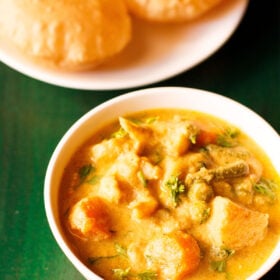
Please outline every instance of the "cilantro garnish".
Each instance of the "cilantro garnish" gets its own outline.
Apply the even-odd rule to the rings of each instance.
[[[152,271],[147,271],[145,272],[144,272],[137,274],[137,278],[141,280],[156,280],[157,278],[157,273]]]
[[[179,180],[178,176],[171,176],[169,180],[166,181],[165,185],[170,191],[171,197],[173,202],[175,206],[175,208],[178,204],[180,199],[179,200],[179,195],[185,192],[186,189],[184,184],[183,182]]]
[[[102,260],[106,260],[111,259],[122,256],[123,257],[127,257],[127,252],[126,248],[119,244],[120,243],[115,243],[114,245],[116,253],[117,254],[106,256],[89,257],[88,260],[87,258],[89,264],[93,265]]]
[[[222,134],[218,135],[217,139],[217,143],[219,146],[226,147],[233,147],[235,145],[235,141],[234,141],[239,134],[239,130],[234,127],[229,127],[225,129],[225,130]]]
[[[226,267],[228,259],[235,253],[235,250],[230,249],[226,248],[221,248],[217,249],[218,248],[214,249],[214,254],[212,251],[213,256],[213,260],[210,262],[211,268],[215,271],[220,272],[218,273],[226,272]]]
[[[127,132],[121,127],[122,128],[118,128],[120,129],[111,134],[111,138],[122,138],[126,136],[127,134]]]
[[[147,181],[142,171],[140,169],[137,173],[137,176],[141,183],[144,187],[147,187]]]
[[[276,196],[275,189],[276,189],[278,185],[273,181],[268,179],[263,178],[253,186],[254,191],[259,194],[262,195],[266,196],[271,200],[269,201],[274,201],[276,200]]]
[[[115,268],[117,269],[112,269],[113,274],[115,279],[120,280],[124,280],[128,278],[130,270],[130,268],[125,269]]]
[[[79,176],[82,181],[94,170],[94,168],[91,164],[87,164],[87,165],[82,166],[79,170],[78,172]]]

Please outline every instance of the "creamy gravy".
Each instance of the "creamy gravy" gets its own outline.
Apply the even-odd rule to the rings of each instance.
[[[280,233],[279,176],[262,150],[241,131],[219,119],[201,113],[190,111],[162,109],[142,112],[121,119],[108,125],[99,131],[76,152],[66,169],[61,183],[60,206],[61,220],[70,244],[77,255],[88,267],[105,279],[175,279],[200,279],[244,279],[253,272],[266,260],[278,241]],[[237,218],[229,219],[235,211],[245,214]],[[234,221],[240,225],[236,232],[231,232]],[[214,211],[215,207],[222,210],[223,216]],[[241,241],[231,239],[232,235],[241,237]]]

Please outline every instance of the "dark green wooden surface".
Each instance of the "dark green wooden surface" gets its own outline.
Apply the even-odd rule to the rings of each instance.
[[[49,229],[45,215],[43,201],[43,182],[48,162],[55,147],[59,140],[72,123],[93,107],[128,90],[116,91],[80,91],[53,86],[27,77],[0,63],[0,247],[0,280],[17,279],[83,279],[79,273],[75,270],[60,250],[55,242]],[[232,98],[251,108],[264,118],[274,127],[276,131],[280,132],[280,68],[279,39],[280,32],[279,5],[277,0],[262,1],[254,0],[250,4],[244,19],[232,38],[213,56],[198,66],[176,77],[150,86],[182,86],[199,88],[219,93]],[[279,265],[262,279],[280,279]]]

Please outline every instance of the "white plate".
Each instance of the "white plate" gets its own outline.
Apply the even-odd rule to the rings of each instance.
[[[29,60],[21,54],[4,40],[0,38],[0,60],[11,67],[24,74],[48,83],[71,88],[93,90],[106,90],[130,88],[147,85],[156,82],[172,77],[187,70],[201,62],[207,58],[220,48],[230,37],[237,27],[243,16],[249,0],[225,0],[224,3],[206,15],[190,23],[184,24],[166,25],[146,23],[141,21],[134,21],[133,39],[130,44],[124,52],[106,65],[92,71],[80,72],[67,72],[45,68]]]

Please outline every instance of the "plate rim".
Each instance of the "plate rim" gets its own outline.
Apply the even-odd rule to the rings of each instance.
[[[86,77],[85,83],[83,76],[81,80],[71,79],[70,72],[61,73],[53,72],[48,68],[34,62],[27,58],[22,59],[27,61],[27,65],[23,60],[17,60],[16,56],[11,55],[0,48],[0,61],[16,71],[24,75],[34,79],[48,84],[71,89],[84,90],[100,90],[98,91],[116,90],[133,89],[139,87],[143,87],[167,80],[183,73],[193,68],[209,58],[225,45],[232,36],[240,24],[247,10],[249,4],[249,0],[236,0],[238,5],[238,14],[232,24],[230,29],[223,38],[206,52],[199,56],[199,58],[188,64],[181,63],[177,66],[169,71],[160,71],[159,75],[156,70],[152,74],[140,79],[138,78],[130,80],[124,81],[122,79],[118,80],[110,81],[108,83],[104,82],[93,81],[89,82],[90,78]],[[19,51],[15,50],[20,56],[24,57]],[[90,73],[86,71],[85,74]],[[94,75],[94,71],[92,75]],[[1,40],[0,45],[1,47]]]

